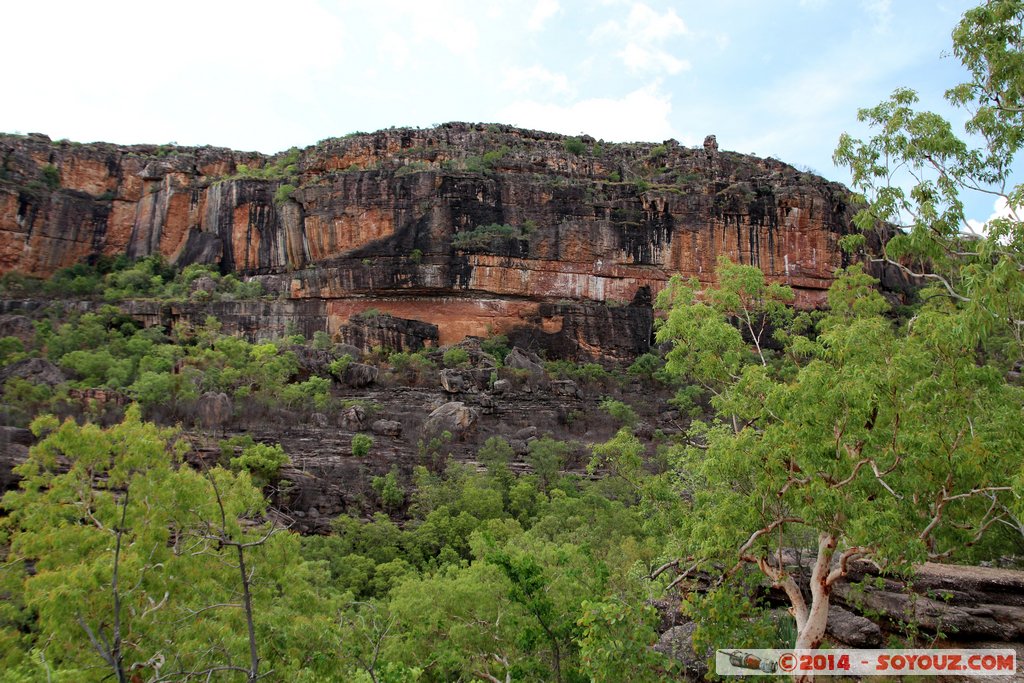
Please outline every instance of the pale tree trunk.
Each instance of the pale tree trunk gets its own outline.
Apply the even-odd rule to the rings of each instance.
[[[794,649],[812,650],[819,647],[824,637],[827,625],[830,598],[834,582],[845,574],[846,563],[849,558],[859,553],[860,549],[854,548],[844,552],[841,557],[840,565],[830,572],[830,566],[834,555],[837,542],[834,535],[822,532],[819,536],[818,552],[813,566],[810,585],[811,601],[809,606],[799,585],[782,567],[780,558],[778,567],[772,567],[764,557],[757,561],[761,570],[779,587],[785,592],[791,604],[791,612],[795,618],[797,629],[797,637]],[[794,680],[802,683],[812,681],[814,677],[808,674],[794,674]]]

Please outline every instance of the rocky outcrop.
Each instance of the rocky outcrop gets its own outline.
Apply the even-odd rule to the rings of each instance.
[[[312,147],[271,156],[205,147],[82,145],[35,136],[0,136],[0,270],[43,275],[93,256],[161,254],[179,265],[201,261],[260,280],[267,290],[311,305],[292,312],[309,328],[329,331],[364,349],[375,335],[414,349],[417,343],[450,344],[470,335],[505,334],[524,347],[545,348],[560,355],[627,357],[646,350],[650,340],[650,300],[673,273],[711,282],[719,255],[760,267],[771,279],[795,287],[798,306],[817,306],[843,258],[836,241],[850,226],[850,198],[845,188],[777,161],[721,151],[715,141],[690,149],[671,140],[661,144],[607,144],[583,137],[584,153],[576,154],[563,136],[507,127],[454,123],[427,129],[397,129],[324,141]],[[353,318],[370,309],[425,325],[417,330],[374,327]],[[236,322],[244,328],[247,317],[267,311],[239,313]]]

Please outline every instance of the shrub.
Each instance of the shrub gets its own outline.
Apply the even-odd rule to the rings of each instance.
[[[313,376],[304,382],[289,384],[281,388],[280,398],[288,407],[300,409],[308,409],[312,407],[318,410],[325,410],[330,403],[330,380],[325,378]]]
[[[286,183],[279,186],[274,195],[274,204],[281,205],[288,201],[297,188],[294,185]]]
[[[662,366],[661,360],[659,356],[653,353],[648,352],[638,357],[634,363],[627,370],[628,374],[647,379],[655,379],[656,374]]]
[[[247,470],[252,476],[254,484],[260,487],[264,486],[277,477],[281,467],[290,463],[290,459],[284,451],[280,444],[270,445],[257,443],[244,448],[240,456],[231,458],[230,463],[231,468],[236,471]]]
[[[373,438],[365,434],[355,434],[352,438],[351,443],[352,455],[356,457],[364,457],[369,453],[374,442]]]
[[[578,156],[584,154],[586,151],[586,146],[580,138],[576,137],[569,137],[564,142],[564,147],[567,152]]]
[[[328,366],[329,372],[340,380],[343,379],[345,372],[354,359],[349,354],[345,354],[340,357],[332,360]]]
[[[422,260],[423,256],[423,251],[417,248],[411,251],[409,257],[410,261],[415,264],[419,264]]]
[[[504,335],[496,335],[492,334],[481,342],[481,350],[493,357],[500,367],[503,362],[505,357],[510,351],[508,344],[510,340]]]
[[[332,342],[330,335],[323,331],[319,330],[314,332],[313,339],[313,347],[320,350],[325,350],[331,348]]]
[[[639,419],[634,409],[629,404],[607,397],[600,403],[600,409],[606,412],[613,418],[617,420],[625,426],[632,427],[637,423]]]
[[[447,350],[443,356],[443,363],[446,367],[450,368],[467,365],[469,362],[469,355],[466,350],[458,347],[454,347]]]
[[[525,236],[522,230],[511,225],[494,223],[475,227],[473,229],[456,233],[452,238],[452,246],[457,249],[465,250],[486,249],[497,239],[521,239]]]
[[[397,468],[393,467],[387,475],[383,477],[378,476],[373,478],[371,484],[372,489],[378,494],[382,505],[385,510],[390,513],[397,512],[405,502],[405,493],[398,481]]]
[[[50,189],[57,189],[60,185],[60,173],[56,166],[52,164],[48,164],[41,169],[41,176],[44,184]]]

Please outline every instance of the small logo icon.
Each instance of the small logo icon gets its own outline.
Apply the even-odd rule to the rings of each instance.
[[[775,660],[763,659],[755,655],[738,651],[725,653],[728,655],[730,664],[735,667],[760,671],[771,674],[776,672],[777,668],[777,664]]]

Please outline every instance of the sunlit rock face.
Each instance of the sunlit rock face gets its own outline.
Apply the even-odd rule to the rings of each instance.
[[[718,256],[760,267],[770,279],[793,286],[800,307],[820,306],[836,269],[844,264],[837,240],[850,230],[851,200],[844,187],[774,160],[720,151],[716,143],[688,149],[675,142],[614,144],[500,126],[453,123],[429,129],[395,129],[323,141],[315,146],[271,157],[225,149],[53,142],[41,135],[0,137],[0,270],[43,275],[102,254],[138,257],[159,253],[175,264],[204,263],[260,279],[288,300],[307,300],[307,305],[269,311],[277,326],[281,316],[304,315],[300,329],[350,330],[351,318],[369,309],[438,328],[436,340],[426,334],[426,343],[448,344],[468,336],[505,334],[566,356],[635,356],[650,345],[652,299],[674,273],[712,283]],[[254,309],[237,312],[246,326],[260,328]]]

